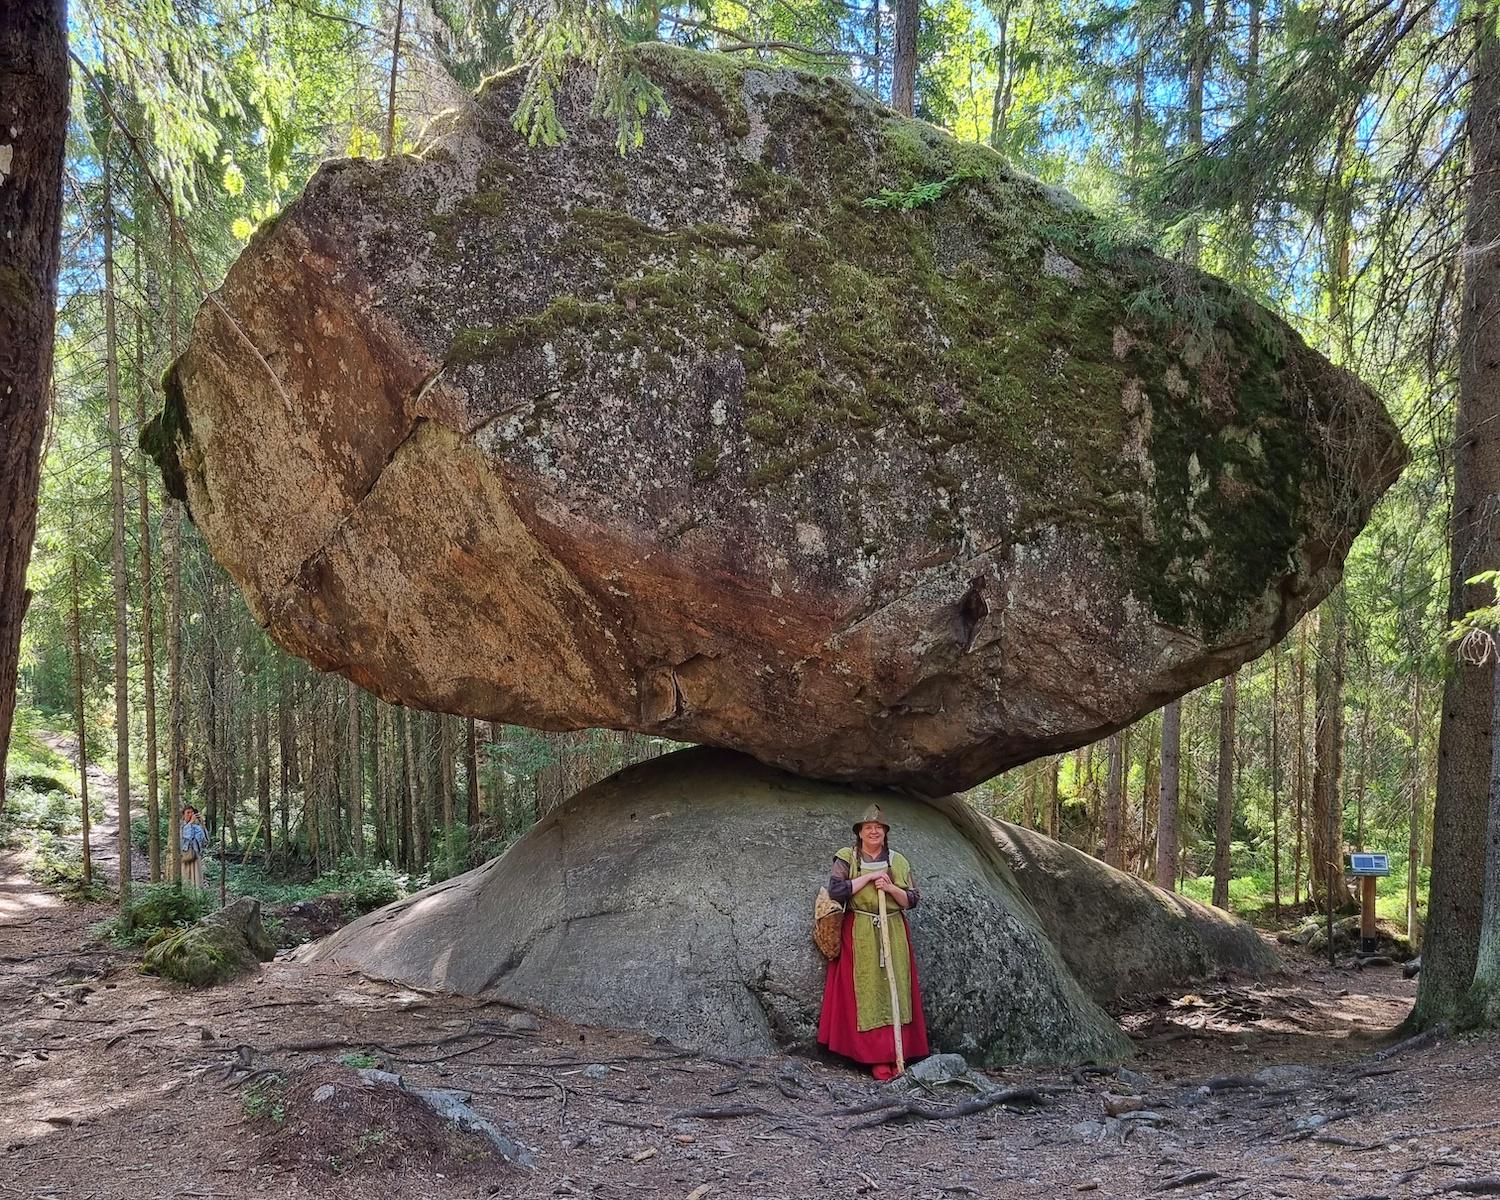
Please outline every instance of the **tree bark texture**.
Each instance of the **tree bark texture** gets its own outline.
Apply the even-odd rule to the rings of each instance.
[[[0,228],[5,231],[4,252],[0,259],[0,808],[5,802],[5,761],[14,714],[21,627],[31,596],[25,585],[36,521],[37,492],[52,370],[54,318],[59,264],[63,165],[68,122],[67,20],[64,0],[8,0],[0,6]]]

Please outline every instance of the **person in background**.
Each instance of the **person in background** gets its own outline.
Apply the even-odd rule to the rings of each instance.
[[[195,807],[190,805],[184,805],[181,825],[180,848],[183,884],[202,889],[203,885],[203,866],[202,857],[207,845],[207,835]]]

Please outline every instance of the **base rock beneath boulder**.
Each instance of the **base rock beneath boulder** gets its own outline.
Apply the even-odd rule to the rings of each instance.
[[[1036,864],[1052,860],[1038,851],[1037,836],[989,824],[955,796],[932,801],[794,777],[739,754],[702,748],[678,752],[625,769],[559,806],[498,860],[365,917],[297,955],[349,964],[376,976],[537,1006],[586,1023],[646,1029],[688,1046],[749,1055],[814,1042],[826,968],[810,937],[812,900],[856,816],[874,799],[894,826],[891,843],[913,863],[923,897],[911,921],[932,1045],[980,1063],[1114,1061],[1130,1054],[1129,1041],[1096,1002],[1124,984],[1180,982],[1206,970],[1266,966],[1265,951],[1249,926],[1151,889],[1125,887],[1122,874],[1076,851],[1061,850],[1079,907],[1067,940],[1108,939],[1095,955],[1075,954],[1077,975],[1028,896],[1039,866],[1017,873],[1010,862],[1016,845],[1031,846]],[[1093,916],[1089,898],[1115,910]]]

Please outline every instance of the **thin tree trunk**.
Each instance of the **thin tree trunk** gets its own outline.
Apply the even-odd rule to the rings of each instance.
[[[1357,814],[1356,850],[1364,851],[1365,791],[1366,791],[1369,754],[1369,740],[1370,706],[1367,702],[1361,714],[1359,745],[1359,762],[1355,785]]]
[[[468,780],[467,805],[467,823],[469,827],[471,840],[481,821],[482,803],[480,787],[478,740],[475,718],[470,717],[466,723],[466,768]]]
[[[121,908],[128,906],[131,887],[131,801],[130,790],[128,592],[125,543],[123,461],[116,310],[115,305],[114,224],[110,139],[106,136],[102,150],[103,242],[106,385],[110,447],[112,512],[112,569],[115,617],[114,636],[114,672],[116,743],[116,783],[118,799],[118,889]]]
[[[895,21],[893,53],[892,106],[897,112],[909,117],[914,115],[919,9],[919,0],[895,0]]]
[[[1123,868],[1122,843],[1124,796],[1124,734],[1117,733],[1108,738],[1108,772],[1105,819],[1104,861],[1117,868]]]
[[[264,686],[264,678],[258,692],[256,710],[256,779],[258,806],[265,847],[265,852],[268,863],[274,848],[273,831],[273,816],[270,792],[271,758],[269,713],[270,709],[269,689]]]
[[[1407,908],[1407,937],[1414,951],[1418,950],[1420,935],[1418,927],[1418,895],[1423,839],[1423,783],[1425,775],[1421,751],[1421,681],[1420,666],[1414,663],[1413,674],[1410,734],[1411,748],[1411,763],[1408,810],[1409,832],[1407,866],[1408,870],[1406,904]]]
[[[1055,840],[1059,837],[1060,821],[1060,800],[1059,777],[1061,761],[1060,756],[1053,756],[1048,760],[1047,777],[1047,835]]]
[[[1009,36],[1010,6],[1008,2],[1002,4],[995,13],[997,40],[995,48],[996,82],[992,100],[989,141],[991,148],[999,151],[1005,142],[1011,90],[1010,53]]]
[[[395,857],[391,851],[388,836],[387,808],[390,789],[387,740],[389,707],[377,698],[374,702],[372,740],[374,759],[373,769],[374,793],[372,799],[375,828],[376,856],[379,861],[392,861]]]
[[[1188,35],[1188,75],[1186,83],[1186,100],[1187,150],[1191,154],[1201,151],[1204,142],[1203,129],[1204,95],[1209,46],[1205,20],[1205,0],[1190,0]],[[1184,260],[1196,264],[1199,260],[1201,252],[1199,225],[1196,219],[1190,219],[1184,241]]]
[[[360,750],[359,689],[352,680],[347,683],[346,695],[348,732],[349,816],[353,837],[353,848],[357,863],[364,864],[366,851],[364,832],[363,780],[362,760]]]
[[[1320,608],[1317,664],[1315,674],[1315,753],[1311,834],[1309,850],[1310,893],[1326,911],[1337,911],[1345,902],[1341,815],[1343,738],[1342,700],[1346,615],[1343,586],[1339,584]]]
[[[308,846],[314,874],[321,874],[324,868],[321,834],[323,822],[320,810],[322,788],[320,766],[326,756],[321,740],[322,729],[319,714],[321,687],[314,677],[310,701],[311,713],[306,740],[309,756],[309,765],[303,781],[304,812]]]
[[[137,476],[138,540],[140,557],[141,627],[144,721],[146,765],[149,878],[154,884],[162,879],[159,804],[158,755],[156,717],[155,646],[153,591],[154,587],[149,497],[146,456],[139,455]],[[143,313],[138,308],[136,316],[136,367],[135,412],[138,429],[144,429],[146,423],[144,342],[145,336]],[[135,249],[135,266],[138,285],[141,275],[140,245],[138,240]]]
[[[439,769],[438,773],[447,867],[450,876],[459,872],[456,839],[454,768],[454,750],[452,728],[452,718],[445,713],[437,717],[439,728],[438,750],[439,756]]]
[[[180,852],[183,767],[185,760],[182,690],[181,552],[181,504],[168,496],[164,524],[167,583],[167,609],[169,734],[168,845],[170,883],[180,887],[182,866]],[[168,270],[169,350],[174,362],[179,348],[179,299],[177,283],[175,223],[169,222]]]
[[[415,754],[413,749],[412,714],[411,709],[403,707],[401,711],[403,750],[404,783],[401,825],[402,855],[409,872],[418,870],[414,824],[418,807]]]
[[[1167,890],[1175,890],[1178,858],[1178,815],[1180,779],[1181,700],[1174,700],[1163,708],[1161,747],[1161,779],[1158,805],[1156,875],[1157,886]]]
[[[397,88],[404,15],[404,0],[397,0],[389,80],[384,147],[384,155],[389,158],[394,152],[394,131],[397,103]]]
[[[288,674],[290,669],[284,665],[278,673],[278,748],[279,766],[278,813],[280,829],[280,838],[284,853],[288,852],[290,835],[290,804],[291,768],[295,758],[292,736],[292,700]]]
[[[1295,731],[1296,754],[1294,778],[1294,839],[1293,908],[1301,906],[1301,890],[1306,798],[1306,711],[1305,698],[1306,676],[1306,619],[1299,626],[1296,664]]]
[[[25,585],[36,523],[38,484],[52,373],[60,245],[63,165],[68,126],[69,91],[66,8],[62,0],[8,0],[0,6],[0,129],[4,130],[5,167],[0,172],[0,230],[4,230],[4,287],[0,287],[0,811],[5,805],[5,765],[14,716],[21,626],[32,596]]]
[[[1229,905],[1230,850],[1235,800],[1234,775],[1236,740],[1237,674],[1233,673],[1224,679],[1221,694],[1217,781],[1217,804],[1213,894],[1212,903],[1227,912]]]
[[[1269,754],[1271,777],[1271,806],[1273,841],[1273,918],[1279,924],[1281,917],[1281,877],[1280,774],[1279,713],[1279,646],[1272,651],[1273,674],[1270,716],[1270,739]]]
[[[92,885],[91,822],[88,792],[88,752],[83,677],[84,679],[77,552],[75,547],[69,555],[71,602],[70,631],[74,681],[74,708],[80,790],[82,877],[85,887]]]

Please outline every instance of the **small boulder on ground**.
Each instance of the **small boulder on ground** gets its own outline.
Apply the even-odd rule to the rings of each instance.
[[[259,963],[273,958],[277,949],[263,930],[259,900],[243,897],[188,928],[173,932],[149,947],[142,964],[143,971],[195,986],[209,986],[223,982],[258,968]]]
[[[1316,953],[1326,953],[1328,948],[1327,918],[1325,914],[1312,914],[1297,927],[1278,933],[1278,940],[1285,944],[1299,945]],[[1413,947],[1403,928],[1395,923],[1384,919],[1377,921],[1374,953],[1402,963],[1413,955]],[[1335,953],[1348,954],[1362,950],[1360,916],[1356,914],[1336,919],[1334,927]]]

